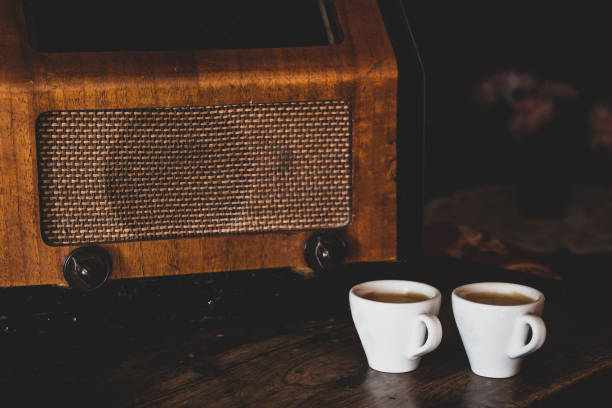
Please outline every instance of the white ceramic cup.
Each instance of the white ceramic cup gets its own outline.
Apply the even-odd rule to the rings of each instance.
[[[544,343],[546,336],[546,327],[541,317],[545,299],[544,295],[538,290],[518,284],[499,282],[482,282],[457,287],[452,293],[452,308],[456,323],[473,372],[481,376],[495,378],[505,378],[513,376],[519,372],[522,361],[522,357],[539,349]],[[495,305],[479,303],[464,299],[466,294],[475,292],[518,293],[535,300],[533,302],[517,305]],[[532,333],[531,339],[527,342],[529,328]]]
[[[397,280],[382,280],[362,283],[355,286],[349,291],[349,300],[352,317],[366,355],[370,367],[375,370],[390,373],[400,373],[414,370],[418,367],[421,356],[435,350],[441,342],[442,334],[442,328],[437,316],[440,308],[441,298],[440,292],[435,288],[429,285],[417,282]],[[428,299],[410,303],[388,303],[366,299],[361,296],[370,292],[380,292],[398,294],[410,292],[424,294]]]

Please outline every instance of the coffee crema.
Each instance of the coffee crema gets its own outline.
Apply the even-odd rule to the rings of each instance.
[[[422,301],[430,299],[430,297],[421,293],[413,292],[395,293],[391,292],[375,291],[371,291],[358,295],[363,298],[374,301],[386,303],[413,303]]]
[[[467,300],[482,304],[506,306],[528,304],[534,302],[537,300],[517,292],[506,293],[492,292],[483,292],[471,292],[461,295],[461,297]]]

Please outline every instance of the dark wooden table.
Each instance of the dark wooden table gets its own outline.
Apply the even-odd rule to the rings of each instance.
[[[594,403],[610,406],[609,388],[612,377],[612,346],[611,297],[602,277],[583,271],[556,281],[515,271],[505,271],[440,257],[427,257],[412,265],[396,264],[354,265],[334,277],[305,279],[284,270],[234,273],[133,281],[115,281],[95,294],[80,294],[53,287],[0,289],[0,406],[165,407],[414,407],[454,406],[477,407],[569,406]],[[458,284],[484,280],[502,280],[530,284],[547,295],[544,317],[548,327],[548,338],[543,348],[526,359],[521,373],[510,379],[487,379],[471,373],[452,315],[449,292]],[[378,278],[399,278],[425,281],[438,287],[444,295],[440,317],[445,332],[440,348],[423,358],[417,371],[403,374],[385,374],[369,369],[350,318],[347,299],[348,290],[354,283]]]

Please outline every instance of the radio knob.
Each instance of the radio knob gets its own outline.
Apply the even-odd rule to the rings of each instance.
[[[335,233],[330,232],[326,232],[312,235],[306,242],[304,250],[304,254],[307,265],[318,274],[324,273],[335,272],[339,271],[343,266],[347,251],[347,246],[345,241]]]
[[[72,289],[83,291],[91,291],[96,289],[103,285],[110,275],[112,267],[111,259],[107,251],[99,247],[92,246],[90,247],[81,247],[71,252],[66,259],[63,268],[64,277]]]

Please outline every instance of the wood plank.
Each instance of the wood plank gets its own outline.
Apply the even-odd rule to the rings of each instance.
[[[0,289],[0,324],[0,391],[5,405],[33,406],[38,404],[148,407],[233,406],[301,407],[510,406],[548,406],[546,400],[559,404],[557,396],[612,371],[612,328],[607,317],[611,299],[602,297],[606,289],[593,290],[588,283],[526,276],[521,272],[492,270],[481,266],[442,259],[426,261],[421,269],[407,273],[405,264],[356,265],[334,279],[303,280],[284,270],[255,274],[242,272],[109,283],[108,291],[81,297],[52,287]],[[525,359],[521,373],[509,379],[489,379],[472,374],[451,313],[450,291],[461,282],[485,280],[515,281],[541,289],[547,298],[543,317],[549,330],[545,346]],[[347,307],[347,292],[352,283],[379,278],[407,278],[429,282],[441,290],[443,298],[440,316],[445,335],[439,348],[424,357],[419,368],[411,373],[387,374],[369,369]],[[594,383],[584,401],[607,395],[606,383]]]

